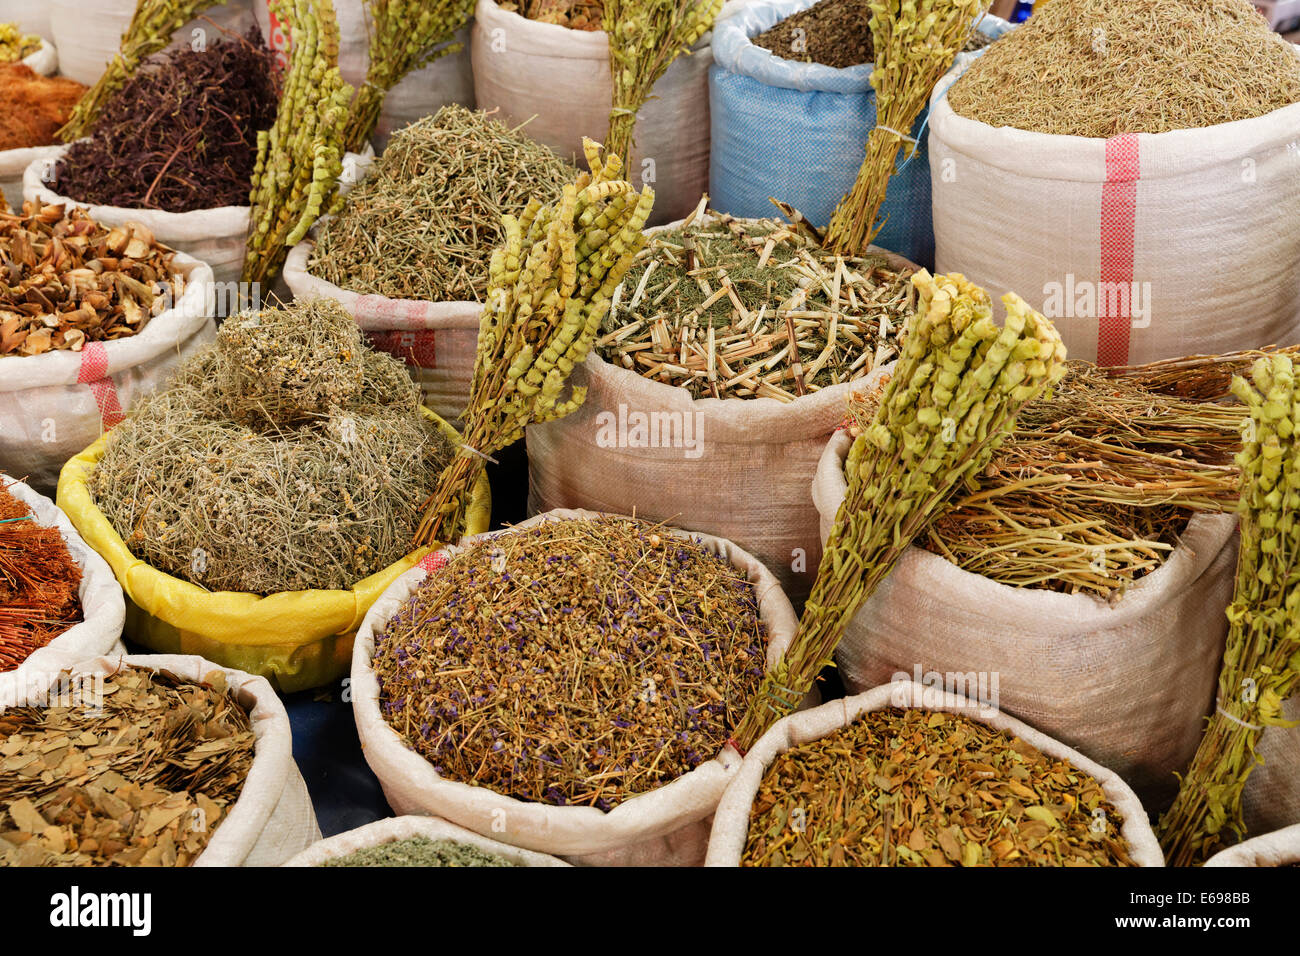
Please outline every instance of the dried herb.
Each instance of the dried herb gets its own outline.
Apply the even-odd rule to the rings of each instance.
[[[754,45],[772,52],[781,58],[841,68],[870,63],[873,57],[872,36],[868,26],[870,11],[867,0],[821,0],[814,5],[787,17],[752,39]]]
[[[629,163],[637,112],[651,95],[652,89],[679,56],[688,55],[692,47],[712,26],[724,0],[604,0],[603,27],[607,35],[613,88],[613,100],[607,137],[604,144],[609,153]]]
[[[554,24],[576,30],[595,31],[603,29],[604,11],[603,0],[517,0],[517,2],[503,2],[499,4],[501,9],[535,21]]]
[[[572,370],[585,359],[613,295],[646,240],[642,229],[653,205],[654,191],[646,186],[639,195],[630,183],[618,179],[623,167],[616,153],[601,159],[598,145],[584,138],[584,151],[591,171],[565,187],[560,199],[546,206],[534,197],[519,216],[503,215],[504,242],[492,254],[489,285],[481,318],[470,401],[464,415],[464,445],[438,480],[438,487],[416,537],[416,545],[456,539],[463,527],[472,489],[483,472],[486,457],[522,438],[527,425],[560,419],[585,401],[585,387],[575,387],[566,399],[565,387]]]
[[[40,36],[33,34],[23,34],[15,22],[0,23],[0,63],[15,63],[38,51],[41,47],[42,41]]]
[[[56,164],[53,191],[85,203],[180,212],[247,204],[259,132],[270,126],[278,105],[273,73],[274,53],[266,47],[256,26],[245,37],[217,40],[199,52],[183,47],[153,58],[104,107],[87,132],[89,138],[73,143]]]
[[[595,345],[604,358],[651,379],[687,389],[693,397],[767,397],[786,402],[828,386],[860,378],[898,354],[900,332],[915,306],[908,273],[896,271],[881,257],[847,258],[829,255],[798,231],[776,220],[738,220],[725,215],[706,225],[700,222],[701,207],[681,228],[653,236],[620,288]]]
[[[886,196],[888,183],[894,172],[898,154],[937,83],[966,44],[977,20],[988,10],[989,0],[869,0],[871,12],[870,27],[877,59],[871,77],[876,100],[876,124],[870,132],[863,161],[853,187],[836,208],[826,232],[826,246],[839,253],[861,255],[884,225],[876,219]]]
[[[253,762],[255,737],[247,711],[227,692],[224,672],[214,671],[201,683],[160,672],[128,667],[104,678],[101,713],[71,706],[10,708],[0,715],[0,866],[188,866],[199,856],[238,798]]]
[[[252,177],[250,226],[241,281],[266,287],[279,275],[290,248],[303,239],[318,217],[326,211],[337,211],[337,192],[353,89],[343,81],[338,68],[339,30],[331,0],[269,0],[271,15],[283,24],[292,44],[278,109],[272,128],[258,134],[256,161]]]
[[[82,619],[79,588],[82,576],[81,569],[72,558],[58,529],[37,524],[26,505],[14,497],[0,483],[0,672],[14,670],[33,653]]]
[[[996,126],[1053,134],[1106,138],[1125,133],[1152,133],[1206,127],[1260,116],[1300,101],[1300,59],[1291,45],[1273,31],[1248,0],[1147,0],[1139,5],[1123,0],[1053,0],[977,60],[950,89],[946,98],[957,115]]]
[[[1055,327],[1012,292],[1001,298],[1007,313],[1002,329],[993,320],[989,294],[958,275],[931,276],[923,270],[911,278],[920,295],[918,310],[905,333],[903,351],[871,425],[853,443],[846,466],[848,488],[829,535],[815,581],[792,645],[755,695],[736,736],[741,748],[748,749],[772,722],[794,709],[832,656],[849,622],[897,563],[906,549],[950,506],[953,492],[982,472],[1003,440],[1012,432],[1019,410],[1065,375],[1065,350]]]
[[[598,519],[558,520],[477,543],[427,579],[377,636],[373,665],[379,681],[381,710],[388,723],[443,776],[525,800],[557,805],[580,804],[608,810],[632,796],[661,786],[717,755],[765,667],[765,634],[753,585],[725,559],[661,527],[631,518],[606,517]]]
[[[190,359],[163,390],[140,401],[129,418],[114,429],[88,484],[96,503],[136,557],[165,572],[210,589],[265,594],[282,591],[347,588],[405,556],[435,478],[451,457],[452,447],[437,425],[419,412],[419,392],[399,361],[365,347],[353,318],[333,300],[314,300],[232,317],[221,326],[215,346]]]
[[[183,294],[184,278],[173,270],[173,251],[155,242],[152,232],[136,222],[110,229],[90,219],[83,208],[41,204],[38,200],[25,203],[23,214],[0,212],[0,357],[40,355],[53,349],[79,351],[87,341],[108,341],[135,335],[147,325],[150,318],[173,306]]]
[[[57,131],[67,120],[73,107],[85,91],[85,87],[67,77],[42,77],[23,63],[0,64],[0,151],[57,144]]]
[[[148,58],[166,48],[177,31],[203,11],[217,5],[225,4],[228,0],[138,0],[131,21],[122,36],[119,50],[107,66],[104,73],[77,105],[70,120],[59,133],[64,142],[71,142],[83,136],[105,106]]]
[[[912,709],[868,712],[833,734],[782,753],[767,770],[754,801],[742,866],[1133,866],[1120,831],[1122,821],[1097,781],[1063,759],[1050,757],[1019,738],[956,714]]]
[[[1300,480],[1300,396],[1293,359],[1285,353],[1258,358],[1248,376],[1234,379],[1232,392],[1248,406],[1249,416],[1237,461],[1241,471],[1240,515],[1241,537],[1233,599],[1227,611],[1229,632],[1219,679],[1217,705],[1172,807],[1160,820],[1159,834],[1169,865],[1189,865],[1202,862],[1223,845],[1229,831],[1243,835],[1242,794],[1250,774],[1260,760],[1256,753],[1261,736],[1271,727],[1288,727],[1282,706],[1300,684]]]
[[[475,846],[448,840],[432,840],[423,835],[360,849],[348,855],[329,859],[319,865],[326,867],[513,867],[515,864],[501,856],[484,851]]]
[[[343,288],[363,294],[434,301],[483,301],[488,283],[487,258],[504,237],[502,215],[519,215],[530,199],[552,202],[578,172],[547,148],[528,139],[522,127],[510,128],[485,113],[451,105],[395,132],[370,175],[349,194],[341,212],[321,225],[310,266],[313,273]]]

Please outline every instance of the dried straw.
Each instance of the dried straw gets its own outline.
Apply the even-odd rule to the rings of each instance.
[[[185,364],[166,390],[143,400],[130,418],[114,430],[90,483],[97,504],[137,557],[163,571],[208,588],[262,594],[288,590],[347,588],[405,556],[436,478],[453,453],[448,439],[418,409],[418,392],[396,360],[365,348],[352,318],[330,299],[241,315],[224,323],[216,345]]]
[[[1272,31],[1247,0],[1055,0],[984,53],[951,88],[946,97],[957,115],[992,125],[1043,133],[1105,138],[1124,133],[1152,133],[1204,127],[1257,117],[1300,101],[1300,59],[1290,44]]]

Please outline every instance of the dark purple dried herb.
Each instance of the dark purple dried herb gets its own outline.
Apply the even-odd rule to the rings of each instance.
[[[478,544],[431,575],[377,636],[373,665],[379,681],[381,710],[387,722],[448,779],[486,787],[515,798],[557,805],[582,804],[608,810],[632,795],[663,785],[718,754],[765,671],[765,632],[753,586],[728,561],[662,527],[629,518],[553,521]]]
[[[90,129],[90,138],[73,144],[56,166],[53,191],[85,203],[181,212],[248,203],[258,132],[272,125],[277,107],[274,53],[265,46],[260,31],[254,26],[245,37],[222,38],[200,51],[183,48],[153,56],[108,104]]]

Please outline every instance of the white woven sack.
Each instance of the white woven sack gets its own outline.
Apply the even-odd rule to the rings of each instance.
[[[255,738],[254,758],[242,790],[193,866],[278,866],[319,840],[321,835],[307,787],[293,758],[291,730],[286,708],[265,678],[222,667],[196,655],[151,655],[103,656],[83,660],[70,668],[73,675],[111,675],[124,667],[138,667],[156,671],[166,670],[184,679],[201,680],[214,671],[222,671],[237,702],[249,711]],[[42,695],[34,695],[25,701],[39,706]],[[92,685],[79,685],[84,694]]]
[[[584,31],[536,21],[503,10],[492,0],[478,0],[472,34],[472,56],[476,103],[481,110],[501,109],[504,121],[513,125],[527,121],[526,134],[582,166],[582,137],[603,141],[607,135],[612,95],[607,36],[603,31]],[[658,83],[639,113],[627,178],[637,186],[653,186],[656,196],[650,224],[674,221],[690,213],[708,187],[710,128],[707,75],[712,59],[710,34],[704,34],[689,56],[678,57]],[[726,4],[718,19],[724,19],[746,4],[743,0]]]
[[[704,763],[659,789],[634,796],[608,812],[585,806],[558,807],[512,799],[488,789],[441,778],[425,758],[409,747],[380,714],[378,681],[371,667],[375,635],[441,561],[436,555],[453,556],[475,541],[511,532],[506,531],[465,539],[460,547],[435,553],[394,581],[365,616],[354,645],[351,679],[354,715],[367,763],[378,778],[390,805],[399,814],[429,814],[522,848],[562,856],[575,863],[602,865],[697,865],[703,858],[710,817],[731,773],[739,763],[739,756],[729,745],[714,760]],[[772,666],[789,645],[798,623],[794,611],[775,578],[755,558],[726,540],[693,533],[692,537],[745,573],[757,592],[760,616],[768,628],[768,666]],[[597,517],[593,512],[558,510],[523,521],[517,529],[527,529],[548,520]]]
[[[122,36],[128,27],[137,4],[136,0],[44,0],[50,20],[50,35],[58,52],[60,73],[86,85],[93,85],[98,81],[111,59],[119,52]],[[173,35],[172,46],[210,43],[223,35],[222,30],[232,31],[242,36],[254,22],[252,0],[227,0],[224,4],[213,6],[202,12],[199,17],[177,30]]]
[[[0,23],[17,23],[23,33],[36,34],[46,38],[51,36],[49,0],[0,0]]]
[[[1178,789],[1174,774],[1186,770],[1202,736],[1204,716],[1211,710],[1228,626],[1226,612],[1233,588],[1237,541],[1235,516],[1198,514],[1192,518],[1179,544],[1160,568],[1138,581],[1114,606],[1090,596],[1009,587],[963,570],[939,556],[913,546],[851,622],[834,656],[848,694],[889,682],[896,674],[987,675],[988,687],[996,674],[999,706],[1120,773],[1153,809],[1165,805]],[[825,541],[845,492],[844,461],[853,439],[839,431],[829,440],[812,489]]]
[[[606,361],[593,351],[572,376],[573,384],[589,388],[583,406],[565,418],[526,429],[530,478],[529,513],[565,508],[625,512],[724,537],[749,550],[774,573],[797,606],[809,593],[821,553],[816,511],[808,491],[828,435],[846,418],[849,393],[873,389],[881,369],[851,383],[831,386],[787,404],[770,398],[693,399],[686,390],[649,379]],[[639,414],[657,425],[642,442],[633,431]],[[680,226],[680,222],[650,230],[651,234]],[[896,266],[917,267],[896,257]]]
[[[1009,732],[1049,756],[1070,761],[1078,769],[1094,778],[1101,786],[1106,797],[1123,819],[1120,832],[1128,843],[1131,859],[1140,866],[1157,867],[1165,865],[1163,855],[1139,798],[1118,775],[1044,733],[1004,713],[989,714],[980,704],[952,693],[942,692],[911,681],[899,681],[788,716],[774,724],[755,744],[728,785],[715,814],[705,866],[739,866],[747,840],[752,805],[767,767],[783,752],[821,738],[847,726],[861,714],[893,707],[915,707],[961,714],[997,730]]]
[[[1279,867],[1300,864],[1300,823],[1247,840],[1219,852],[1204,863],[1205,867]]]
[[[520,867],[567,867],[571,865],[555,857],[526,850],[490,839],[436,817],[420,816],[401,816],[385,819],[321,840],[282,865],[289,867],[315,867],[324,865],[327,861],[375,846],[418,837],[425,837],[433,841],[448,840],[471,846],[506,859]]]
[[[52,684],[61,670],[79,661],[92,657],[126,653],[121,640],[125,611],[122,590],[108,565],[80,536],[63,511],[47,498],[12,476],[0,474],[0,487],[27,506],[37,524],[44,527],[57,527],[73,560],[83,572],[78,592],[82,610],[82,620],[33,653],[14,670],[0,674],[0,710],[18,701],[20,687],[28,693],[42,694]]]
[[[0,152],[0,188],[11,210],[16,212],[22,209],[24,177],[27,169],[36,163],[44,164],[55,160],[61,153],[65,147],[58,145],[9,149]]]
[[[1072,357],[1108,365],[1136,364],[1190,354],[1212,354],[1300,341],[1300,233],[1292,227],[1300,216],[1300,156],[1293,147],[1300,121],[1300,103],[1261,117],[1207,128],[1096,139],[997,128],[956,115],[944,94],[963,68],[960,63],[941,80],[931,98],[929,141],[937,272],[958,272],[997,295],[1013,290],[1055,322]]]
[[[412,300],[354,293],[313,275],[307,269],[315,242],[309,238],[290,250],[282,275],[295,299],[318,297],[336,299],[354,318],[371,345],[403,361],[422,392],[424,404],[449,422],[458,419],[468,404],[473,375],[482,305],[476,302]]]
[[[1297,726],[1266,728],[1260,740],[1256,755],[1264,761],[1252,769],[1243,794],[1243,812],[1248,834],[1263,834],[1300,823],[1300,696],[1293,696],[1283,704],[1283,716],[1289,721],[1296,722]]]
[[[138,335],[106,342],[87,342],[80,352],[52,351],[32,357],[0,357],[0,468],[10,474],[26,476],[27,481],[44,493],[53,492],[62,466],[120,420],[136,399],[162,384],[180,363],[215,338],[215,324],[211,318],[213,297],[211,268],[187,255],[177,254],[173,263],[188,283],[174,307],[152,318]]]
[[[59,64],[56,49],[48,40],[42,37],[40,47],[34,52],[23,58],[22,63],[27,66],[40,76],[52,76],[57,72]]]

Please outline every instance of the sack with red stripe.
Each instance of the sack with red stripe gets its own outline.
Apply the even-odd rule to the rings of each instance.
[[[184,291],[175,306],[150,319],[137,335],[106,342],[89,342],[79,351],[51,351],[36,356],[0,357],[0,469],[23,479],[43,493],[53,493],[63,464],[120,421],[135,399],[159,386],[183,360],[216,337],[212,316],[213,278],[209,265],[178,252],[173,262],[187,281]]]
[[[1297,187],[1300,159],[1294,145],[1300,124],[1300,103],[1252,119],[1205,128],[1099,139],[998,128],[957,115],[943,95],[962,70],[961,63],[938,84],[931,100],[929,137],[937,272],[959,272],[996,295],[1014,290],[1055,323],[1072,357],[1109,365],[1137,364],[1190,354],[1212,354],[1300,341],[1300,193]]]

